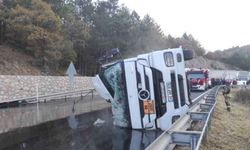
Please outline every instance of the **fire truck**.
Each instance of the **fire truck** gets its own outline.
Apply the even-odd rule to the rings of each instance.
[[[120,127],[136,129],[160,129],[165,130],[171,127],[172,123],[182,116],[187,112],[191,102],[188,95],[189,95],[184,65],[184,61],[194,58],[192,51],[184,50],[181,48],[176,48],[174,49],[169,49],[161,50],[139,55],[133,58],[130,58],[107,64],[101,66],[100,72],[92,80],[94,87],[101,97],[111,102],[113,118],[113,124]]]
[[[190,69],[186,69],[187,76],[189,83],[189,84],[191,91],[206,91],[208,89],[209,85],[209,70],[207,69],[199,69],[194,68]]]

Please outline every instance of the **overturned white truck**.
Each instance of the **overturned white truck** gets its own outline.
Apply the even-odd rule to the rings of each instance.
[[[135,129],[154,129],[158,128],[165,130],[171,127],[172,123],[187,112],[190,103],[188,86],[188,82],[186,81],[185,66],[184,61],[187,60],[192,59],[193,55],[192,51],[181,50],[183,48],[177,48],[175,49],[170,49],[155,51],[150,53],[139,55],[137,57],[126,59],[110,64],[103,65],[100,70],[100,73],[94,77],[92,81],[97,92],[105,99],[111,102],[114,122],[114,125]]]

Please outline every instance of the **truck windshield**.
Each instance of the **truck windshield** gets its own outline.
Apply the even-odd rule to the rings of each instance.
[[[129,107],[126,94],[126,84],[124,76],[123,63],[121,62],[114,64],[104,68],[102,68],[101,72],[99,75],[105,86],[112,96],[113,98],[113,100],[111,100],[113,116],[114,121],[114,125],[115,125],[123,127],[130,127],[130,122]]]
[[[201,78],[199,79],[204,78],[205,78],[205,75],[203,74],[188,74],[188,79],[191,80],[189,79],[194,79]]]

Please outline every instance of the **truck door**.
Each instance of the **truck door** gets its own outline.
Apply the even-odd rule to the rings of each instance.
[[[138,83],[138,92],[140,104],[140,109],[144,111],[141,111],[143,123],[144,128],[154,127],[157,128],[157,124],[156,119],[162,117],[167,111],[166,104],[167,100],[166,99],[166,95],[162,72],[154,68],[142,63],[143,62],[139,61],[137,63],[137,69],[138,75],[137,79]],[[148,97],[144,98],[140,97],[140,95],[143,91],[147,91],[149,93]]]
[[[185,82],[183,78],[183,75],[179,74],[178,75],[178,81],[180,93],[180,95],[181,107],[185,105],[186,104],[185,101],[185,97],[184,86],[184,82]]]
[[[156,110],[155,105],[156,107],[156,101],[155,96],[157,96],[154,91],[154,82],[153,77],[152,70],[147,63],[148,63],[147,60],[139,60],[137,61],[136,62],[137,82],[137,86],[138,98],[140,106],[139,105],[140,108],[142,124],[143,128],[154,128],[157,126],[155,120],[156,122]]]
[[[155,98],[155,102],[156,114],[157,118],[159,118],[163,116],[167,111],[166,102],[167,102],[166,97],[166,90],[164,84],[162,72],[154,68],[151,68],[153,76],[154,90]]]
[[[182,53],[176,52],[174,53],[175,63],[175,71],[171,73],[171,81],[172,79],[172,73],[174,73],[176,88],[178,95],[179,103],[179,107],[183,107],[185,104],[189,104],[188,91],[186,79],[186,75],[184,65],[183,67],[184,60],[181,54]]]
[[[181,106],[184,106],[186,104],[185,99],[184,83],[185,82],[187,81],[184,81],[183,75],[179,74],[177,76],[177,80],[176,78],[176,74],[177,73],[173,72],[171,74],[171,84],[173,97],[174,101],[174,105],[175,109],[177,109]],[[178,93],[179,91],[179,95],[178,97]],[[178,87],[177,85],[178,83]],[[180,104],[179,102],[180,100]]]

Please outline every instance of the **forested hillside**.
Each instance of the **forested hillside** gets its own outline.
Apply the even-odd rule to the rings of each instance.
[[[97,62],[99,58],[113,48],[118,48],[123,58],[130,57],[140,53],[167,48],[175,48],[181,46],[185,49],[190,49],[194,51],[197,57],[203,55],[205,51],[198,41],[191,35],[184,33],[182,37],[175,38],[170,35],[165,35],[159,25],[148,15],[140,18],[136,11],[130,10],[125,6],[118,5],[118,0],[106,0],[104,1],[98,0],[12,0],[3,0],[0,11],[0,43],[16,49],[17,51],[34,57],[31,62],[32,66],[40,68],[44,72],[49,74],[53,71],[65,68],[70,61],[74,62],[80,75],[93,75],[98,71],[99,65]]]
[[[218,50],[214,52],[208,52],[206,55],[207,58],[214,60],[219,60],[225,63],[227,63],[231,65],[239,68],[243,70],[250,70],[250,45],[246,45],[246,46],[239,47],[239,46],[226,49],[222,51]]]

